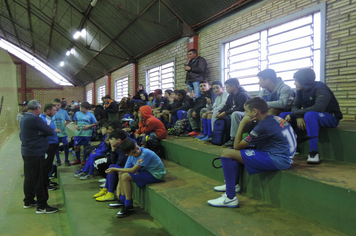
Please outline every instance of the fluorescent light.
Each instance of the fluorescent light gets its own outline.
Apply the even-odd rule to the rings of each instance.
[[[78,39],[81,34],[79,31],[76,31],[76,32],[73,36],[74,39]]]
[[[74,54],[75,52],[74,48],[73,47],[70,51],[71,54]]]
[[[44,74],[55,83],[59,85],[66,86],[73,86],[72,84],[68,82],[65,78],[45,64],[43,63],[39,60],[35,58],[30,54],[3,39],[0,38],[0,47],[17,57],[19,58],[28,64],[34,67],[42,73]]]
[[[68,50],[66,53],[66,56],[69,56],[71,53],[72,52]]]
[[[87,32],[85,32],[87,31],[83,28],[80,33],[82,37],[85,37]]]
[[[64,62],[62,60],[60,63],[61,68],[62,67],[64,66]]]

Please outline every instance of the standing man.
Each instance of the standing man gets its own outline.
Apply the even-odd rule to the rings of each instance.
[[[118,119],[118,104],[113,99],[112,100],[110,95],[106,95],[104,98],[104,100],[105,104],[104,109],[107,114],[109,122],[110,121],[117,121]]]
[[[201,81],[205,80],[205,76],[207,67],[207,63],[203,57],[198,56],[196,49],[192,49],[188,51],[188,55],[189,61],[185,65],[185,71],[187,71],[186,76],[186,80],[185,82],[190,92],[195,94],[195,96],[194,100],[199,97],[200,97],[200,81]]]
[[[54,122],[56,128],[60,130],[61,131],[57,134],[58,138],[58,142],[63,144],[64,151],[65,155],[65,164],[68,166],[72,165],[71,164],[68,159],[69,153],[68,134],[66,128],[66,127],[71,121],[66,110],[61,109],[61,105],[62,105],[61,101],[58,99],[54,99],[53,104],[55,105],[57,112],[52,118]],[[55,153],[56,157],[56,162],[57,166],[61,166],[61,160],[59,156],[59,149],[58,147]]]
[[[23,208],[25,209],[37,206],[36,214],[53,213],[57,212],[58,208],[51,207],[47,204],[48,196],[47,183],[48,175],[45,171],[44,167],[45,163],[45,154],[48,148],[48,140],[47,136],[52,136],[54,133],[53,129],[44,122],[39,116],[41,113],[41,104],[36,100],[31,100],[28,104],[28,109],[21,121],[20,126],[21,153],[24,161],[24,172],[25,176],[24,183],[24,193],[25,195]],[[37,197],[37,202],[33,199]]]

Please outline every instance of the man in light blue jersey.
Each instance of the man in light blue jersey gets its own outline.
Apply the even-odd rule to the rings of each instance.
[[[238,207],[238,201],[236,194],[237,177],[241,169],[241,164],[243,164],[250,175],[266,171],[274,171],[287,169],[291,166],[297,145],[296,136],[291,125],[278,116],[268,115],[268,106],[265,100],[259,97],[254,97],[245,102],[244,108],[246,112],[244,117],[240,123],[234,143],[234,150],[224,150],[220,158],[222,163],[226,186],[226,192],[219,198],[207,201],[209,205],[217,207]],[[258,123],[248,136],[242,139],[244,126],[257,119]],[[246,149],[253,145],[255,149]]]
[[[62,143],[63,145],[65,156],[65,163],[68,167],[69,166],[71,165],[68,159],[69,151],[68,138],[68,134],[66,128],[66,127],[71,121],[66,110],[61,109],[62,104],[60,100],[61,99],[54,99],[53,103],[56,107],[57,112],[53,118],[52,118],[56,128],[60,130],[60,133],[57,134],[59,143]],[[56,157],[56,162],[57,166],[61,166],[61,160],[59,156],[59,148],[57,148],[55,153]]]
[[[80,107],[80,111],[76,112],[73,118],[73,122],[75,123],[76,131],[74,142],[74,147],[76,156],[76,160],[71,164],[73,165],[80,164],[85,165],[85,161],[84,159],[81,164],[80,160],[80,147],[83,146],[84,157],[86,157],[86,152],[85,147],[90,145],[93,130],[92,129],[93,126],[97,125],[97,122],[95,118],[94,114],[93,114],[89,112],[90,108],[90,104],[87,102],[83,102]]]

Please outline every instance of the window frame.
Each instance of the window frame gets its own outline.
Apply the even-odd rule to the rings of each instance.
[[[321,21],[320,28],[320,73],[319,71],[320,77],[320,81],[324,83],[327,81],[325,77],[326,71],[325,72],[326,67],[325,63],[326,59],[326,42],[325,38],[326,32],[326,2],[321,3],[316,5],[281,18],[275,20],[248,30],[226,38],[219,41],[219,55],[220,61],[219,65],[220,73],[220,80],[223,84],[225,81],[225,72],[224,68],[225,60],[225,44],[240,38],[271,28],[309,15],[320,11],[320,17]],[[253,91],[248,93],[252,95],[257,95],[260,91]]]
[[[97,99],[97,103],[102,103],[102,102],[101,98],[105,96],[106,92],[106,84],[103,84],[99,86],[98,85],[97,96],[98,94]],[[100,88],[101,88],[104,87],[104,92],[102,97],[100,94]]]
[[[122,100],[118,101],[116,100],[117,96],[117,82],[121,80],[127,79],[127,90],[129,94],[129,77],[127,74],[126,76],[120,77],[114,80],[115,92],[115,98],[114,100],[118,102],[119,102]],[[128,94],[127,95],[128,97]]]
[[[176,62],[175,57],[160,62],[152,65],[146,68],[145,75],[146,79],[145,84],[146,91],[149,93],[150,90],[149,89],[148,72],[150,69],[161,66],[168,63],[173,62],[173,67],[174,67],[173,71],[174,75],[174,85],[173,89],[175,88],[176,82]],[[163,93],[165,92],[162,89]]]

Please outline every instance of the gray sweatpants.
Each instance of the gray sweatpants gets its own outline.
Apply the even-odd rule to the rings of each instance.
[[[235,139],[238,128],[240,123],[244,116],[244,112],[236,111],[231,114],[231,126],[230,133],[231,139]]]

